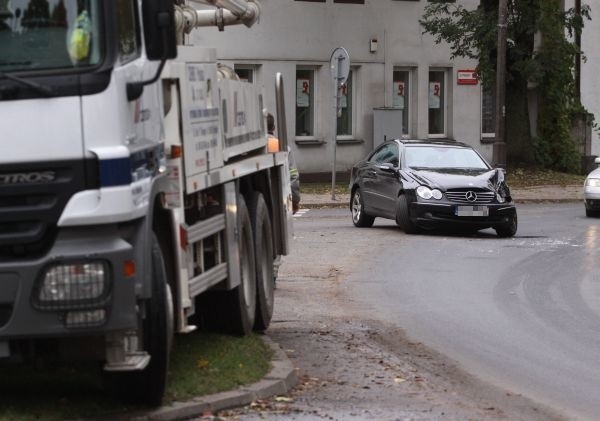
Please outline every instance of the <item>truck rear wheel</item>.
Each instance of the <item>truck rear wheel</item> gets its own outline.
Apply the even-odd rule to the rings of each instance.
[[[256,309],[256,278],[254,244],[251,222],[247,206],[243,197],[238,195],[237,203],[238,211],[238,225],[240,264],[240,285],[229,291],[214,291],[201,294],[197,300],[197,309],[201,315],[203,326],[213,331],[238,335],[245,335],[250,333],[254,325]]]
[[[255,263],[256,269],[257,296],[256,315],[254,325],[254,329],[258,331],[263,331],[267,329],[270,323],[272,317],[274,305],[274,273],[273,266],[274,258],[273,253],[272,230],[270,216],[263,195],[258,192],[254,192],[250,206],[250,215],[254,238]]]
[[[171,293],[167,280],[163,255],[157,240],[154,236],[151,255],[152,261],[151,273],[152,279],[152,296],[146,303],[146,316],[143,321],[143,341],[142,350],[150,354],[151,358],[145,369],[137,371],[117,372],[106,373],[106,379],[119,398],[130,401],[156,406],[161,404],[166,389],[170,355],[173,336],[173,309]]]

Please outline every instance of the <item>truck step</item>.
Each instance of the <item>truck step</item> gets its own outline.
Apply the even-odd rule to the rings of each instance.
[[[145,352],[131,352],[133,353],[128,353],[123,361],[108,363],[105,364],[104,369],[106,371],[114,372],[125,371],[142,370],[146,368],[149,363],[151,358],[149,354]]]

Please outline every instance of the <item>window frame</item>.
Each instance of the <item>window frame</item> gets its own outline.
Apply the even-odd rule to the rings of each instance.
[[[406,122],[403,121],[403,126],[406,126],[406,132],[401,135],[407,138],[411,136],[412,130],[412,123],[413,109],[412,105],[413,95],[413,84],[415,79],[414,76],[414,68],[409,67],[405,66],[394,66],[392,70],[392,99],[391,104],[392,108],[399,109],[393,105],[393,100],[394,82],[395,84],[394,75],[397,72],[403,72],[407,73],[408,77],[408,85],[405,89],[404,109],[406,110]]]
[[[239,78],[241,76],[237,73],[239,69],[240,70],[245,71],[249,71],[251,76],[249,80],[247,82],[252,84],[256,84],[257,75],[258,69],[258,65],[248,64],[241,64],[235,63],[233,66],[234,71]]]
[[[350,134],[337,134],[337,130],[339,129],[339,122],[336,126],[336,142],[341,141],[341,142],[348,141],[357,140],[357,124],[358,106],[357,101],[358,97],[356,92],[357,92],[358,75],[359,71],[359,67],[351,67],[350,72],[348,78],[351,84],[350,89],[351,112],[350,119]]]
[[[481,128],[480,132],[482,141],[487,142],[492,142],[496,137],[496,103],[495,87],[493,87],[491,91],[492,93],[492,98],[494,106],[493,107],[493,114],[494,132],[484,132],[483,115],[483,105],[485,89],[482,83],[481,85],[480,92],[480,120]]]
[[[448,105],[449,101],[448,94],[449,69],[443,68],[435,68],[431,67],[428,72],[427,87],[428,109],[427,118],[428,116],[427,125],[427,137],[430,139],[443,139],[448,137]],[[430,116],[429,116],[431,108],[429,108],[429,88],[431,80],[431,72],[442,73],[443,75],[443,87],[442,91],[443,97],[443,103],[441,108],[443,113],[443,128],[442,133],[430,133]]]
[[[318,119],[316,118],[317,114],[317,106],[318,102],[317,99],[318,91],[317,86],[319,67],[307,65],[296,65],[295,71],[294,98],[294,135],[296,140],[300,142],[305,141],[313,141],[317,140],[317,135],[316,137]],[[310,103],[309,108],[311,113],[312,129],[312,134],[308,135],[297,135],[297,119],[298,115],[297,96],[297,91],[298,71],[310,71],[312,76],[311,80],[312,84],[310,94]]]

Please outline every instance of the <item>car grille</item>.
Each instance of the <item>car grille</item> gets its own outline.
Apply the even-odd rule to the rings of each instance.
[[[458,203],[475,204],[480,204],[491,203],[494,199],[495,193],[488,190],[474,189],[458,189],[454,190],[450,190],[445,193],[449,201]]]
[[[55,175],[54,180],[33,182],[5,182],[0,184],[0,260],[18,258],[34,258],[45,252],[51,247],[55,240],[57,223],[69,199],[77,192],[98,187],[98,179],[97,160],[78,161],[50,162],[27,164],[12,164],[2,165],[0,175],[6,175],[4,179],[11,180],[8,175],[51,172]]]

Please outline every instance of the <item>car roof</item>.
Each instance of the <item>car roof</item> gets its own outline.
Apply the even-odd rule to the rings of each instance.
[[[436,146],[459,147],[463,147],[467,148],[472,149],[472,146],[461,142],[445,139],[395,139],[395,141],[399,142],[407,146]]]

